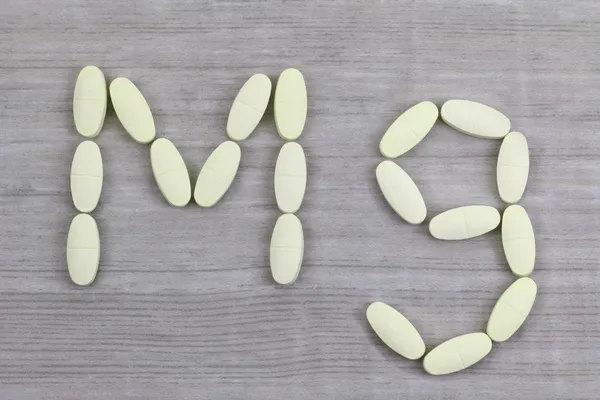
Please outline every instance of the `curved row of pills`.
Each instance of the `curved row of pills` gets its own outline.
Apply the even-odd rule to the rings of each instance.
[[[443,104],[440,114],[435,104],[429,101],[421,102],[407,110],[396,119],[388,129],[380,141],[379,149],[383,156],[389,158],[395,158],[404,154],[420,143],[431,130],[441,114],[442,119],[445,123],[461,132],[477,137],[492,139],[504,139],[498,156],[497,173],[497,181],[499,194],[503,201],[509,204],[518,202],[524,193],[529,173],[529,154],[527,141],[524,135],[518,132],[510,132],[511,125],[509,119],[498,111],[488,106],[468,100],[449,100]]]
[[[462,335],[446,341],[432,349],[423,359],[423,367],[430,375],[443,375],[453,373],[468,368],[483,359],[492,350],[492,342],[502,342],[507,340],[516,333],[524,323],[532,308],[537,294],[537,286],[532,279],[525,277],[517,280],[507,288],[495,304],[488,320],[486,333],[478,332]],[[426,347],[420,334],[411,322],[399,312],[387,304],[380,302],[375,302],[368,307],[366,313],[367,319],[373,330],[387,346],[400,355],[410,360],[416,360],[421,358],[425,355]]]
[[[513,204],[506,208],[502,217],[496,208],[482,205],[465,206],[449,210],[435,216],[429,223],[429,231],[433,237],[443,240],[461,240],[473,238],[494,230],[502,223],[502,241],[505,255],[511,271],[519,278],[499,298],[490,315],[485,333],[479,332],[458,336],[439,345],[430,351],[423,360],[424,370],[433,375],[442,375],[464,370],[482,359],[492,350],[492,342],[501,342],[510,338],[524,323],[532,308],[537,292],[535,281],[527,277],[533,272],[536,251],[534,234],[531,222],[525,208]],[[497,162],[497,184],[501,199],[509,204],[518,202],[524,193],[529,173],[529,152],[526,138],[520,132],[510,132],[510,120],[497,110],[479,103],[463,100],[450,100],[442,106],[441,117],[447,124],[461,132],[480,138],[503,139]],[[376,177],[383,196],[397,214],[408,223],[419,224],[425,220],[427,211],[423,196],[413,180],[400,166],[389,160],[380,163],[376,170]],[[425,355],[426,349],[420,334],[409,320],[393,308],[381,302],[370,304],[367,310],[367,319],[373,329],[386,345],[399,354],[411,360],[419,359]],[[380,151],[385,157],[393,158],[403,155],[417,145],[431,130],[440,114],[434,103],[424,101],[412,107],[397,118],[384,135],[380,143]]]
[[[466,100],[449,100],[442,107],[441,114],[443,121],[460,131],[476,137],[496,139],[503,138],[498,158],[497,171],[498,190],[502,199],[509,204],[520,200],[525,190],[529,172],[529,152],[526,138],[520,132],[510,132],[510,120],[492,107]],[[413,180],[403,169],[391,160],[387,160],[380,163],[376,169],[376,177],[380,188],[386,200],[397,214],[408,223],[419,224],[426,220],[427,210],[422,194]],[[473,205],[452,209],[435,216],[429,223],[429,231],[435,238],[443,240],[462,240],[476,237],[496,229],[500,224],[500,213],[494,208],[489,206]],[[435,104],[427,100],[412,107],[399,116],[385,133],[379,145],[381,153],[388,158],[397,157],[407,152],[419,143],[432,129],[440,114]],[[505,218],[503,233],[503,243],[510,268],[518,276],[527,276],[532,272],[535,255],[535,241],[528,215],[524,210],[513,217]],[[527,229],[522,234],[516,233],[522,225]]]

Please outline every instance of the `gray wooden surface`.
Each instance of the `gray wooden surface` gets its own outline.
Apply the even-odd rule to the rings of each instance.
[[[119,1],[65,0],[3,0],[0,17],[0,400],[66,399],[290,399],[509,399],[513,400],[596,399],[600,398],[600,251],[598,229],[600,221],[600,3],[595,0],[397,1],[247,1],[141,0]],[[502,110],[528,138],[532,155],[530,183],[523,201],[536,228],[538,298],[528,322],[510,341],[495,346],[491,354],[473,369],[447,377],[428,377],[418,363],[402,359],[383,346],[367,325],[363,314],[370,301],[382,300],[398,308],[415,323],[430,348],[452,336],[483,329],[496,298],[513,279],[505,263],[498,232],[464,243],[443,243],[429,237],[426,224],[415,227],[402,222],[383,201],[374,178],[380,137],[399,112],[426,98],[440,105],[448,98],[476,99]],[[85,64],[99,65],[109,79],[125,75],[138,84],[154,110],[158,132],[179,146],[194,178],[205,159],[225,137],[226,118],[235,93],[252,73],[263,72],[275,79],[282,69],[292,66],[303,70],[309,89],[309,120],[300,141],[306,150],[310,170],[307,197],[299,215],[306,229],[305,263],[298,281],[292,288],[274,285],[268,267],[268,243],[277,213],[272,187],[273,169],[280,144],[270,112],[243,148],[242,167],[229,193],[213,210],[169,208],[151,177],[148,147],[134,143],[122,130],[111,109],[99,141],[105,162],[105,187],[96,216],[102,239],[101,269],[93,287],[77,288],[67,280],[64,251],[67,229],[75,211],[71,203],[68,178],[72,154],[80,140],[72,123],[71,98],[76,74]],[[495,157],[501,143],[467,137],[439,124],[423,143],[398,161],[420,185],[432,216],[448,208],[469,204],[501,205],[495,186]]]

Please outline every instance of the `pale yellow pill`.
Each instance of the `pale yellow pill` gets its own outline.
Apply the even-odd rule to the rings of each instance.
[[[395,212],[407,222],[413,224],[419,224],[423,222],[426,217],[427,212],[425,203],[421,194],[417,186],[407,173],[400,167],[392,161],[388,160],[380,163],[376,170],[376,177],[380,188],[385,198]]]
[[[461,240],[473,238],[482,235],[495,229],[500,223],[500,214],[496,208],[490,206],[475,205],[459,207],[449,210],[437,215],[430,221],[429,230],[432,236],[438,239],[445,240]]]
[[[189,173],[182,157],[177,149],[171,141],[165,138],[160,138],[152,143],[151,150],[151,160],[152,170],[159,189],[167,201],[172,205],[176,207],[183,207],[189,203],[191,196],[191,183]]]
[[[379,149],[383,156],[390,158],[397,157],[406,153],[418,144],[431,130],[439,116],[438,108],[435,104],[429,101],[424,101],[410,108],[398,117],[388,129],[380,142]]]
[[[510,127],[510,120],[504,115],[498,111],[486,105],[472,101],[464,100],[449,100],[441,107],[441,117],[448,125],[459,131],[472,136],[483,138],[496,139],[500,139],[504,137],[509,133]]]
[[[95,279],[98,271],[100,256],[100,243],[98,227],[95,220],[89,214],[78,214],[72,221],[69,230],[66,249],[66,254],[68,270],[71,280],[76,284],[82,286],[90,285]]]
[[[279,209],[285,213],[293,213],[297,212],[301,205],[304,197],[307,179],[307,169],[305,155],[302,146],[295,142],[288,142],[282,146],[276,163],[274,183],[276,199]]]
[[[524,208],[518,205],[511,205],[504,211],[502,221],[502,241],[505,255],[510,268],[514,274],[521,277],[530,275],[533,271],[535,263],[536,253],[536,245],[533,227],[527,212]]]
[[[233,140],[239,141],[247,139],[257,126],[262,118],[269,102],[272,88],[271,80],[265,74],[256,74],[249,78],[240,90],[231,107],[227,123],[227,134]]]
[[[279,77],[275,91],[274,104],[274,113],[277,130],[282,139],[289,140],[295,140],[302,134],[306,121],[308,104],[307,99],[307,91],[305,81],[301,71],[291,68],[283,71]]]
[[[382,302],[375,302],[368,307],[366,313],[367,319],[372,328],[385,344],[397,353],[406,358],[413,360],[421,358],[425,352],[425,345],[421,336],[411,322],[403,315],[392,307]]]
[[[497,164],[497,183],[500,196],[505,203],[515,203],[521,200],[527,184],[529,172],[529,153],[527,141],[524,135],[518,132],[510,132],[503,140],[498,157]]]
[[[103,164],[100,149],[97,144],[91,141],[83,141],[77,148],[72,161],[70,179],[70,184],[73,203],[80,212],[87,213],[92,212],[96,207],[100,198],[103,184]]]
[[[278,283],[284,285],[289,285],[294,283],[299,275],[302,264],[304,251],[304,240],[302,224],[298,218],[292,214],[282,214],[277,221],[273,231],[270,246],[270,265],[273,278]]]
[[[73,98],[73,112],[74,120],[78,133],[87,138],[95,138],[100,132],[104,123],[107,107],[107,92],[106,81],[104,75],[100,69],[94,66],[87,66],[80,71],[75,86]]]
[[[123,126],[133,139],[140,143],[149,143],[153,141],[156,135],[154,120],[151,110],[145,98],[136,86],[127,78],[120,77],[112,81],[110,85],[110,91],[111,99],[116,115]]]
[[[226,141],[218,146],[209,157],[203,166],[198,176],[194,192],[194,198],[196,203],[202,207],[212,207],[223,197],[230,187],[236,177],[241,159],[241,150],[238,144],[232,141]]]
[[[492,342],[488,336],[484,333],[472,333],[453,338],[437,346],[426,355],[423,361],[424,370],[432,375],[445,375],[463,370],[475,364],[485,357],[492,350]]]
[[[513,283],[501,296],[494,307],[489,319],[487,327],[487,334],[494,342],[502,342],[507,340],[522,326],[529,314],[533,306],[537,292],[537,285],[531,278],[520,278]]]

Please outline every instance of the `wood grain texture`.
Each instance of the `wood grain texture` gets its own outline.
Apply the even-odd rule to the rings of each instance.
[[[600,81],[600,3],[594,0],[384,1],[261,1],[133,0],[127,1],[5,0],[0,10],[0,388],[0,400],[190,399],[488,399],[539,400],[598,399],[600,387],[600,251],[598,229],[600,222]],[[512,119],[514,129],[527,135],[531,152],[531,178],[522,204],[527,208],[537,234],[538,256],[534,276],[540,293],[528,322],[512,339],[494,347],[490,356],[470,370],[448,377],[428,377],[419,363],[402,360],[385,347],[368,327],[364,314],[368,303],[379,299],[400,309],[420,330],[429,348],[455,335],[483,329],[494,302],[513,279],[504,259],[498,231],[463,243],[438,242],[428,235],[426,224],[414,227],[402,222],[383,201],[374,176],[380,138],[399,112],[424,99],[441,104],[448,98],[472,99],[494,106]],[[229,193],[214,209],[168,207],[154,183],[149,162],[149,147],[134,143],[119,125],[111,109],[98,140],[105,162],[105,186],[96,216],[102,239],[101,268],[95,285],[77,289],[68,280],[64,253],[68,226],[75,213],[69,194],[69,162],[80,139],[72,121],[71,98],[77,72],[88,63],[101,67],[109,80],[126,75],[141,89],[155,113],[158,134],[176,143],[195,178],[203,161],[225,137],[226,118],[236,93],[249,76],[260,71],[275,79],[286,66],[302,69],[309,90],[309,116],[302,142],[309,166],[307,197],[299,214],[306,234],[305,262],[298,282],[290,288],[273,284],[268,267],[268,242],[278,214],[273,191],[273,171],[280,145],[271,110],[244,147],[240,172]],[[501,143],[467,137],[439,123],[425,140],[398,162],[418,183],[429,207],[429,218],[445,209],[468,204],[501,205],[495,184],[495,159]]]

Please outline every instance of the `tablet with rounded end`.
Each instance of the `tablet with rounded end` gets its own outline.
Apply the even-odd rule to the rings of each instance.
[[[400,115],[388,129],[380,142],[379,149],[384,157],[394,158],[404,154],[417,145],[431,130],[439,116],[439,112],[437,106],[428,100],[415,105]]]
[[[146,100],[137,87],[128,78],[119,77],[112,81],[110,85],[110,94],[113,107],[118,118],[125,129],[135,141],[145,144],[153,141],[156,135],[155,125],[152,113]]]
[[[484,333],[472,333],[453,338],[437,346],[426,355],[423,361],[423,365],[426,372],[432,375],[444,375],[460,371],[470,367],[478,362],[488,355],[492,348],[492,342],[488,336]]]
[[[430,221],[429,228],[431,235],[437,239],[446,240],[461,240],[473,238],[489,232],[496,228],[500,223],[500,214],[496,208],[489,206],[474,205],[460,207],[449,210],[437,215]]]
[[[290,68],[283,71],[279,77],[276,87],[274,101],[274,112],[276,127],[280,137],[286,140],[296,140],[302,133],[306,121],[307,113],[307,90],[303,75],[298,69]]]
[[[535,263],[536,251],[536,246],[534,232],[531,221],[526,210],[522,207],[518,205],[511,205],[504,211],[502,219],[502,241],[505,255],[510,268],[514,274],[520,277],[529,276],[533,271]]]
[[[152,170],[159,189],[167,201],[172,205],[176,207],[183,207],[189,203],[191,196],[191,185],[189,173],[184,161],[179,152],[172,142],[165,138],[159,138],[151,144],[151,160]]]
[[[490,316],[487,327],[487,334],[494,342],[502,342],[507,340],[522,326],[529,314],[533,306],[537,293],[537,285],[532,279],[525,277],[517,280],[511,285],[506,290],[497,301]]]
[[[385,344],[397,353],[406,358],[412,360],[420,359],[424,354],[426,349],[422,337],[410,321],[399,312],[387,304],[380,302],[375,302],[368,307],[366,313],[367,319],[372,328]]]
[[[201,170],[198,176],[194,192],[194,198],[197,204],[202,207],[212,207],[221,199],[228,190],[233,182],[238,170],[241,158],[241,150],[238,144],[232,141],[226,141],[219,145],[208,158]]]
[[[87,214],[78,214],[72,221],[68,233],[66,253],[68,270],[71,280],[76,284],[82,286],[90,285],[94,281],[98,271],[100,256],[100,243],[98,227],[94,218]]]
[[[508,118],[498,111],[486,105],[472,101],[466,100],[449,100],[441,107],[441,117],[448,125],[461,132],[475,137],[493,139],[500,139],[506,136],[509,132],[511,123]]]
[[[527,141],[524,135],[518,132],[510,132],[503,140],[499,153],[497,163],[497,183],[500,196],[505,203],[515,203],[521,200],[527,184],[529,172],[529,151]]]
[[[105,77],[101,70],[94,66],[87,66],[80,71],[77,79],[74,91],[73,102],[73,112],[74,120],[78,133],[87,138],[95,138],[100,132],[104,123],[107,107],[107,89]]]
[[[103,183],[103,165],[101,153],[99,146],[95,143],[91,141],[83,141],[77,148],[74,155],[71,167],[70,184],[73,203],[78,210],[83,213],[88,213],[93,211],[96,207],[100,199]]]
[[[272,236],[270,246],[270,265],[273,278],[278,283],[284,285],[289,285],[295,282],[299,274],[302,265],[304,249],[304,241],[302,225],[298,217],[292,214],[283,214],[278,219],[275,225]]]
[[[413,224],[420,224],[425,220],[427,212],[425,203],[421,194],[417,186],[407,173],[400,167],[392,161],[387,160],[380,163],[376,170],[376,175],[379,186],[385,198],[395,212],[407,222]]]
[[[297,212],[301,205],[304,197],[307,179],[307,169],[305,155],[302,146],[295,142],[288,142],[282,146],[276,163],[274,184],[276,199],[279,209],[285,213],[293,213]]]
[[[235,99],[230,110],[227,123],[227,133],[230,139],[240,141],[247,139],[256,128],[263,116],[267,107],[271,95],[272,85],[271,81],[265,74],[255,74],[247,80],[240,90]]]

